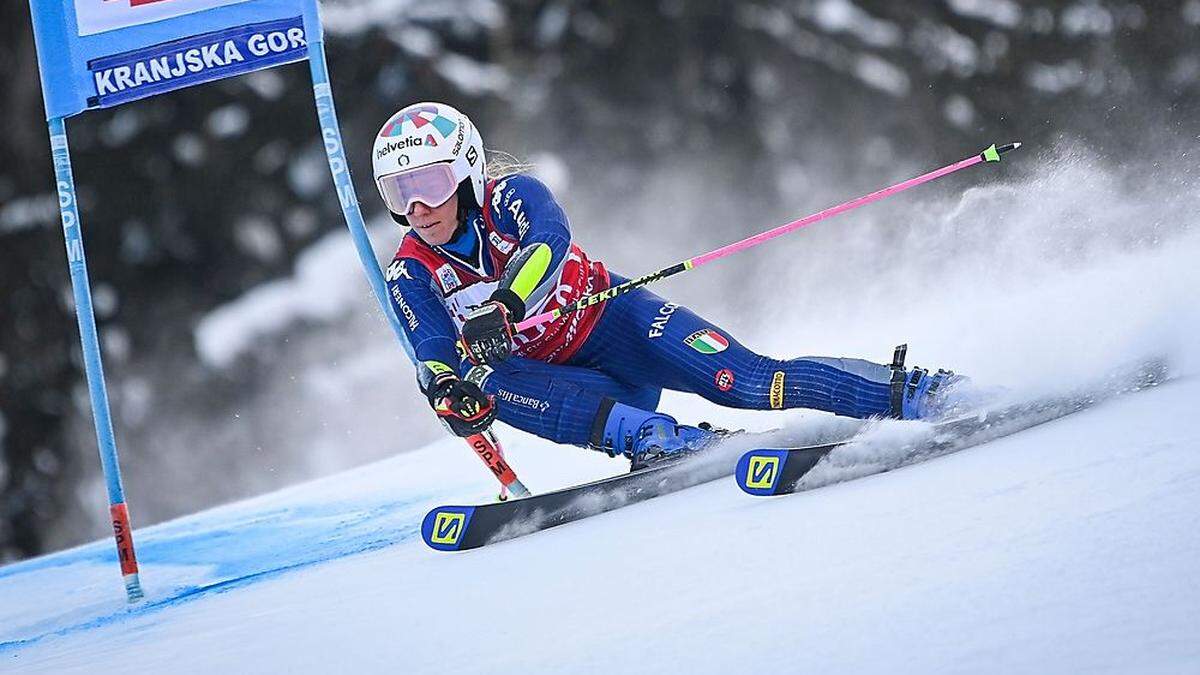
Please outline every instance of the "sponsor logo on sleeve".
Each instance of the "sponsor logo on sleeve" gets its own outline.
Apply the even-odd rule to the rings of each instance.
[[[389,266],[385,273],[385,279],[389,282],[396,281],[402,278],[412,280],[407,268],[405,260],[394,260]]]
[[[402,315],[410,331],[414,331],[418,329],[420,325],[419,321],[405,299],[398,286],[391,286],[391,292],[392,296]]]
[[[498,233],[494,231],[490,231],[488,236],[489,240],[495,248],[499,250],[502,254],[507,255],[513,251],[515,244],[505,239]]]
[[[508,206],[508,210],[518,227],[518,234],[521,239],[524,239],[530,225],[529,221],[523,211],[523,199],[516,199]]]
[[[710,355],[716,354],[724,351],[728,348],[729,344],[728,340],[722,335],[711,329],[703,329],[688,336],[684,341],[685,344],[701,354]]]
[[[735,383],[735,376],[731,369],[724,369],[717,371],[714,377],[714,383],[718,390],[722,392],[727,392],[731,390]]]
[[[769,391],[769,401],[771,409],[782,409],[784,406],[784,393],[785,373],[782,371],[776,371],[773,376]]]
[[[649,339],[661,337],[664,333],[667,324],[680,305],[672,302],[667,302],[658,310],[657,315],[652,321],[648,334]]]
[[[217,31],[91,60],[86,64],[92,76],[95,95],[88,105],[109,106],[180,88],[303,59],[307,56],[308,47],[301,17],[296,17]]]
[[[501,214],[502,204],[504,197],[504,190],[506,189],[508,180],[506,179],[494,185],[493,189],[491,205],[497,216]]]

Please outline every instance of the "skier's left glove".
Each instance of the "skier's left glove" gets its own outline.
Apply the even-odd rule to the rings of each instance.
[[[462,346],[469,360],[476,365],[495,365],[508,359],[512,352],[512,325],[509,319],[509,310],[500,301],[489,301],[471,311],[464,322],[461,333]]]
[[[429,394],[430,403],[439,418],[450,431],[459,437],[468,437],[485,431],[495,419],[497,414],[494,398],[484,393],[475,383],[461,379],[451,374],[446,374],[430,385]]]

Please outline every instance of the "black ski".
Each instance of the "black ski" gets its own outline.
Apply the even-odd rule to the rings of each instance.
[[[526,498],[479,505],[441,506],[429,511],[422,524],[422,537],[428,546],[443,551],[468,550],[544,530],[724,477],[734,473],[733,460],[741,456],[735,471],[740,485],[751,494],[783,494],[793,491],[806,473],[831,451],[854,440],[844,429],[820,443],[801,445],[781,432],[736,435],[704,452],[629,473]],[[1076,412],[1120,393],[1140,389],[1165,380],[1165,370],[1159,365],[1142,367],[1106,381],[1105,386],[1089,389],[1090,393],[1044,399],[938,424],[929,443],[909,449],[905,464],[968,447]],[[768,491],[747,490],[746,478],[765,479],[765,470],[757,466],[758,476],[748,471],[752,457],[767,453],[779,460]],[[783,448],[778,450],[750,450],[763,447]]]
[[[789,440],[784,432],[771,432],[738,434],[701,453],[620,475],[525,498],[472,506],[441,506],[429,511],[422,524],[422,536],[427,545],[437,550],[450,551],[471,549],[568,523],[728,476],[732,473],[734,460],[745,450],[771,442],[786,444]]]
[[[934,425],[933,431],[924,441],[905,448],[893,468],[955,452],[1028,429],[1069,415],[1121,394],[1139,390],[1162,383],[1169,376],[1163,363],[1152,362],[1138,367],[1116,372],[1098,384],[1076,393],[1039,399],[981,411]],[[804,479],[820,461],[836,449],[857,442],[851,438],[846,441],[801,448],[760,448],[744,453],[738,462],[734,474],[738,485],[744,492],[756,496],[773,496],[793,493],[805,489]]]

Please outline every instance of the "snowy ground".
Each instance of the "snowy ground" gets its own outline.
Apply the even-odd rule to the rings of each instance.
[[[793,245],[756,253],[751,263],[778,273],[738,275],[737,287],[757,300],[713,307],[697,286],[664,288],[732,326],[766,326],[747,344],[784,357],[804,353],[888,358],[896,341],[910,342],[909,364],[951,368],[1026,393],[1085,382],[1104,367],[1165,355],[1182,377],[1166,385],[949,457],[781,498],[751,499],[728,479],[473,552],[446,554],[426,549],[417,532],[423,515],[436,504],[483,501],[494,495],[494,481],[458,439],[413,450],[388,422],[355,434],[353,444],[400,453],[386,462],[136,531],[147,601],[127,607],[109,540],[0,568],[0,672],[59,673],[555,672],[1090,673],[1199,673],[1200,669],[1200,427],[1192,417],[1200,406],[1196,335],[1200,333],[1200,236],[1187,220],[1199,192],[1180,176],[1132,193],[1086,158],[1051,158],[1047,168],[1028,181],[969,189],[953,208],[904,209],[914,225],[901,233],[885,228],[893,213],[880,210],[881,223],[811,230]],[[620,471],[621,464],[597,453],[559,447],[502,427],[511,462],[535,493]],[[295,311],[292,292],[284,286],[233,307],[205,353],[211,358],[268,336],[274,325],[258,301]],[[726,412],[688,397],[668,395],[661,407],[690,422],[706,418],[728,426],[829,425],[828,415]],[[346,400],[360,407],[394,383],[384,367]],[[296,461],[313,452],[314,439],[284,433],[272,437]],[[600,252],[635,271],[654,268],[615,251]],[[349,288],[326,282],[290,290]],[[345,451],[349,434],[329,446]],[[264,402],[279,407],[272,388]]]
[[[1200,380],[1192,376],[984,446],[899,470],[783,498],[755,499],[740,493],[731,478],[471,553],[432,552],[419,540],[419,520],[428,508],[446,500],[485,499],[493,487],[476,460],[449,440],[356,471],[138,531],[147,602],[127,608],[108,541],[0,568],[0,672],[109,672],[179,673],[430,672],[794,672],[1200,673],[1200,586],[1194,577],[1200,554],[1200,428],[1191,421],[1200,398]],[[617,464],[595,453],[560,448],[511,434],[510,458],[535,490],[615,471]]]

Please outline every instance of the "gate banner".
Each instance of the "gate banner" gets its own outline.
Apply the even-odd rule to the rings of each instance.
[[[316,0],[30,0],[47,118],[67,117],[89,109],[103,108],[210,81],[217,80],[307,58],[310,43],[323,40]]]

